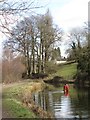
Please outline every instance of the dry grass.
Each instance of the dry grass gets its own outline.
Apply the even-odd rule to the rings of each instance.
[[[37,106],[32,98],[32,94],[33,92],[42,90],[45,86],[44,83],[35,83],[31,86],[27,86],[25,89],[25,90],[22,94],[22,101],[24,105],[25,105],[30,109],[37,115],[41,118],[51,118],[54,116],[50,115],[52,114],[44,110],[39,106]],[[44,87],[43,88],[43,86],[44,86]]]

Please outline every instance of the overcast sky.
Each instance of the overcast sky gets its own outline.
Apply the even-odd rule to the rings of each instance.
[[[74,27],[76,27],[83,26],[85,21],[86,23],[88,20],[88,1],[90,0],[51,0],[50,8],[49,6],[52,15],[56,24],[58,24],[64,31],[64,32],[68,33],[67,32]],[[62,55],[63,57],[65,54],[65,52],[66,46],[62,45],[61,48],[60,46]],[[64,42],[66,40],[65,38]]]
[[[40,9],[39,13],[40,12],[41,12],[45,13],[47,8],[49,8],[51,12],[52,17],[53,15],[54,22],[64,29],[66,31],[72,28],[73,27],[80,26],[85,22],[88,20],[88,1],[90,0],[41,0],[43,1],[47,1],[44,3],[47,3],[47,6],[44,8]]]
[[[69,33],[67,32],[72,29],[74,27],[79,27],[84,26],[84,22],[87,22],[88,20],[88,4],[89,0],[47,0],[49,4],[46,7],[46,9],[49,8],[51,12],[51,14],[53,17],[53,19],[55,23],[56,24],[63,29],[65,33]],[[65,43],[62,43],[61,48],[60,46],[62,55],[63,57],[65,54],[65,52],[66,46],[62,45]],[[64,36],[64,42],[66,38]],[[44,11],[45,13],[45,8]]]
[[[90,0],[42,0],[42,3],[41,2],[41,0],[39,0],[42,5],[43,3],[46,4],[47,4],[45,8],[41,8],[38,10],[36,10],[40,13],[45,13],[48,8],[50,9],[51,14],[53,18],[54,23],[58,25],[60,27],[66,32],[68,32],[71,28],[75,27],[82,26],[84,22],[87,22],[88,18],[88,1]],[[63,47],[62,45],[61,48],[62,55],[64,55],[65,49],[64,45]],[[0,39],[1,40],[2,40],[3,36],[1,34]],[[1,42],[0,43],[1,45]]]

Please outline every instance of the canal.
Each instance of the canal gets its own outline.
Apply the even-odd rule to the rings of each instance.
[[[53,89],[46,89],[41,92],[35,93],[34,96],[34,100],[36,104],[40,106],[45,110],[49,111],[54,115],[56,119],[61,118],[78,118],[89,119],[90,117],[90,110],[89,97],[89,93],[88,88],[78,88],[72,84],[68,86],[70,87],[70,89],[68,94],[64,94],[63,89],[63,85],[53,86]]]

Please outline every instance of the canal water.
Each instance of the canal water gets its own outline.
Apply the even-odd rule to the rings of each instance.
[[[61,118],[79,118],[88,119],[86,120],[90,119],[90,108],[89,99],[88,95],[89,97],[89,92],[87,88],[80,88],[80,89],[78,88],[73,85],[69,85],[70,89],[70,90],[68,94],[64,94],[63,89],[63,85],[59,85],[61,86],[55,87],[54,88],[54,85],[52,90],[46,89],[45,90],[41,92],[35,93],[34,98],[35,103],[40,106],[45,110],[50,111],[54,115],[56,119]]]

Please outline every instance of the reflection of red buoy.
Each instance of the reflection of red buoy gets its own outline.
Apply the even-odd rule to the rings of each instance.
[[[69,92],[64,92],[65,97],[66,96],[69,96]]]
[[[69,94],[69,88],[68,84],[65,84],[64,87],[64,92],[65,96],[68,96]]]

